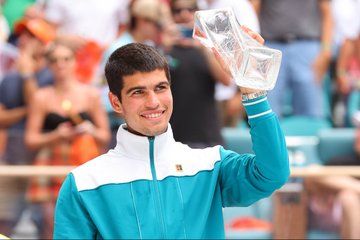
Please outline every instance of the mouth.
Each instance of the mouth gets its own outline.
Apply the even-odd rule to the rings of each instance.
[[[164,115],[165,111],[165,110],[161,111],[154,111],[141,114],[141,118],[142,117],[148,120],[157,120],[159,119]]]

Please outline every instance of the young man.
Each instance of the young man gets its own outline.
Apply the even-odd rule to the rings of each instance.
[[[244,94],[244,104],[249,115],[255,155],[247,154],[241,155],[218,146],[204,149],[194,149],[174,140],[169,120],[173,109],[169,70],[166,60],[151,47],[138,43],[133,43],[117,49],[110,57],[105,70],[110,90],[109,97],[114,110],[122,115],[126,123],[119,128],[117,138],[117,146],[105,154],[72,171],[66,179],[60,192],[56,208],[54,238],[102,238],[106,239],[123,238],[129,239],[140,238],[224,238],[224,228],[222,214],[222,207],[237,206],[247,206],[260,199],[268,196],[286,182],[289,174],[288,157],[284,137],[275,114],[271,110],[263,91]]]

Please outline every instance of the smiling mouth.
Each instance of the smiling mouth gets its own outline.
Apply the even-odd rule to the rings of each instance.
[[[164,111],[153,113],[145,114],[141,114],[141,116],[147,119],[156,119],[160,117],[164,114],[165,110]]]

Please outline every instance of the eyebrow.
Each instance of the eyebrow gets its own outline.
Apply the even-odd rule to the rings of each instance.
[[[128,94],[135,90],[143,90],[147,88],[144,86],[136,86],[134,87],[133,87],[127,90],[126,93],[127,94]],[[159,83],[155,86],[157,87],[161,85],[165,85],[164,84],[168,86],[170,86],[170,83],[167,81],[163,81]]]

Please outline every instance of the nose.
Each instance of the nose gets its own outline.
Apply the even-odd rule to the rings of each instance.
[[[147,96],[146,103],[146,107],[150,108],[151,109],[155,109],[159,107],[160,103],[160,101],[156,93],[152,91],[150,91]]]

